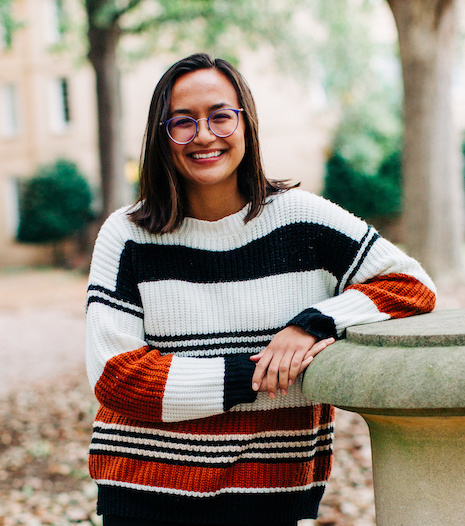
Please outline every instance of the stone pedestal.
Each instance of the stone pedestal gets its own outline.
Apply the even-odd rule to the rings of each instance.
[[[465,310],[451,310],[349,328],[347,332],[347,339],[339,341],[318,355],[304,375],[304,392],[309,399],[329,404],[361,414],[369,426],[372,449],[376,514],[378,526],[437,526],[465,524]]]

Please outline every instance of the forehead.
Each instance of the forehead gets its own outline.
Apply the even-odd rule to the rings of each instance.
[[[233,107],[238,107],[239,103],[235,89],[227,77],[221,73],[213,69],[203,69],[197,71],[191,72],[184,75],[177,79],[173,87],[170,102],[170,112],[184,109],[192,111],[207,109],[219,104],[229,105]]]

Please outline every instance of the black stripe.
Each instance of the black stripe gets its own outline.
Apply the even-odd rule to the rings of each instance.
[[[98,439],[92,442],[92,444],[99,444],[109,446],[122,447],[145,451],[149,452],[153,451],[187,457],[197,457],[198,461],[202,459],[212,459],[221,457],[242,459],[242,454],[280,454],[284,455],[288,453],[303,453],[310,452],[321,446],[331,445],[332,441],[330,437],[329,439],[319,441],[313,445],[309,443],[297,446],[284,446],[277,448],[267,446],[263,444],[256,444],[250,447],[243,447],[238,451],[211,451],[179,450],[174,450],[169,447],[163,447],[157,446],[155,449],[152,445],[117,441],[119,440],[104,440]],[[94,449],[91,445],[91,452],[102,451],[99,449]],[[139,453],[129,453],[133,455]]]
[[[279,327],[277,328],[273,328],[261,330],[251,331],[250,330],[244,331],[227,332],[205,333],[174,335],[168,335],[164,336],[160,335],[146,335],[148,339],[163,342],[170,342],[196,340],[208,340],[217,339],[254,337],[265,336],[273,336],[284,327]]]
[[[381,236],[375,232],[373,236],[365,248],[365,249],[362,255],[346,281],[346,283],[350,283],[352,279],[358,271],[366,258],[371,248],[375,242]],[[371,227],[368,228],[370,232],[374,229]]]
[[[271,339],[265,341],[251,342],[239,342],[223,343],[201,344],[194,345],[190,344],[186,344],[174,346],[157,345],[158,342],[153,342],[146,339],[146,341],[151,345],[151,350],[155,349],[164,352],[172,353],[181,352],[196,352],[225,349],[223,350],[232,349],[245,348],[249,349],[260,348],[265,348],[270,343]]]
[[[255,279],[292,272],[309,271],[317,269],[325,269],[339,279],[343,276],[354,259],[360,244],[343,233],[326,226],[310,223],[295,223],[277,229],[265,236],[236,249],[225,251],[212,251],[174,245],[139,244],[131,240],[127,241],[121,256],[117,287],[125,287],[124,297],[128,298],[127,269],[132,269],[138,283],[152,281],[174,279],[197,283],[215,283]]]
[[[122,312],[128,313],[137,317],[143,318],[143,312],[133,310],[129,308],[97,296],[89,296],[87,303],[87,308],[93,303],[100,303],[111,307]]]
[[[94,432],[104,435],[116,435],[127,438],[136,438],[152,440],[174,444],[188,444],[194,446],[221,446],[225,445],[230,446],[240,446],[252,444],[255,442],[261,443],[270,443],[285,442],[289,443],[303,441],[312,441],[319,437],[327,435],[334,431],[334,427],[330,426],[326,428],[317,430],[317,433],[307,433],[296,436],[282,436],[254,437],[243,439],[229,439],[225,442],[219,440],[195,439],[188,436],[184,437],[172,437],[160,436],[149,433],[144,433],[132,431],[124,431],[116,430],[95,426]],[[100,440],[105,441],[110,439],[93,438],[92,442],[98,443]]]
[[[229,524],[257,525],[275,524],[296,521],[303,517],[310,518],[317,518],[318,506],[324,491],[324,487],[318,486],[305,491],[278,492],[269,494],[256,493],[250,494],[245,493],[221,494],[217,496],[197,498],[191,496],[171,495],[149,491],[136,490],[117,487],[99,485],[98,513],[103,514],[167,521],[179,522],[181,524],[204,523],[207,517],[210,524],[228,524],[224,518],[230,518]]]
[[[133,284],[132,288],[134,288],[138,291],[135,293],[133,292],[127,295],[127,286],[123,287],[119,287],[114,291],[105,287],[98,285],[94,285],[90,284],[87,290],[89,298],[90,297],[94,296],[90,293],[93,291],[100,292],[107,296],[116,300],[126,302],[138,307],[142,308],[142,303],[136,284]],[[124,293],[126,290],[126,294]]]

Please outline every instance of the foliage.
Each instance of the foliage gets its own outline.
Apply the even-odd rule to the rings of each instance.
[[[325,30],[326,35],[318,49],[318,56],[321,63],[321,77],[332,106],[338,109],[340,120],[334,136],[329,159],[326,168],[324,195],[357,215],[369,220],[399,214],[401,207],[401,176],[400,155],[402,130],[401,107],[402,100],[401,73],[395,44],[376,40],[372,31],[374,8],[379,8],[379,2],[364,0],[358,1],[336,0],[330,3],[323,0],[315,0],[315,14]]]
[[[398,215],[401,210],[401,167],[400,152],[395,152],[382,163],[377,174],[371,175],[358,171],[345,159],[339,154],[334,152],[328,160],[326,167],[325,185],[323,195],[330,200],[339,204],[356,215],[367,220],[372,220],[387,216]]]
[[[120,57],[136,59],[166,53],[186,55],[199,50],[203,50],[237,63],[240,52],[247,48],[256,48],[260,44],[271,44],[284,63],[295,62],[303,59],[307,51],[304,40],[297,41],[295,32],[290,29],[295,9],[304,4],[304,0],[289,0],[285,2],[275,2],[268,0],[190,0],[85,0],[84,4],[90,26],[97,27],[102,29],[116,26],[122,38],[120,49]]]
[[[14,30],[21,26],[20,25],[15,18],[12,11],[12,6],[13,0],[0,0],[0,40],[2,40],[6,48],[10,48],[12,44],[12,41]]]
[[[74,163],[61,159],[52,164],[40,167],[34,175],[22,183],[20,194],[20,224],[17,238],[19,242],[32,243],[45,243],[58,241],[82,229],[91,218],[91,203],[92,197],[90,188],[86,180]]]

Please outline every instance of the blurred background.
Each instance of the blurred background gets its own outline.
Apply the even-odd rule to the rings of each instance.
[[[465,5],[461,0],[153,0],[0,0],[0,362],[0,526],[23,525],[101,524],[95,514],[95,487],[87,478],[86,455],[95,404],[84,373],[84,315],[86,276],[95,235],[106,215],[136,198],[140,151],[152,92],[162,73],[177,59],[200,50],[231,60],[247,79],[258,107],[263,160],[269,178],[299,180],[304,190],[324,195],[375,225],[381,233],[419,259],[439,285],[439,308],[465,308],[464,236],[465,72]],[[359,526],[374,525],[369,438],[365,424],[355,416],[338,411],[334,472],[316,525]]]

